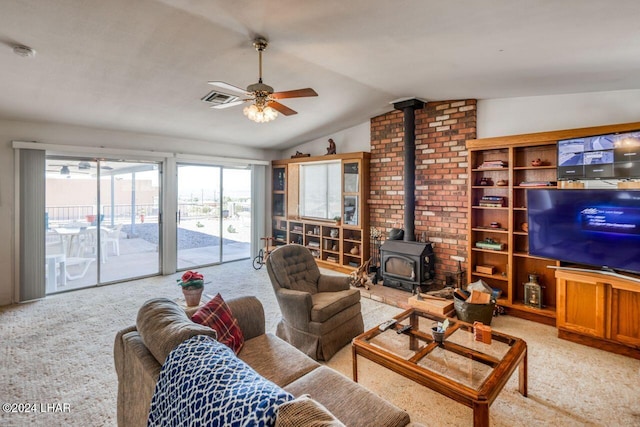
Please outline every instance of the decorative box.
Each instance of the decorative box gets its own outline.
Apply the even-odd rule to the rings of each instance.
[[[495,268],[494,266],[490,265],[476,265],[475,270],[476,268],[476,272],[486,274],[490,274],[488,275],[494,274]]]
[[[473,323],[474,331],[474,340],[482,342],[486,344],[491,344],[492,337],[491,336],[491,327],[480,322],[477,321]]]

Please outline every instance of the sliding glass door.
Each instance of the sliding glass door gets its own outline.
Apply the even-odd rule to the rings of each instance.
[[[238,169],[224,168],[222,183],[223,205],[222,249],[223,261],[231,261],[250,257],[251,225],[252,216],[251,213],[251,169]]]
[[[177,269],[186,269],[220,262],[221,258],[220,243],[220,217],[221,213],[220,196],[221,168],[214,166],[184,165],[178,165],[178,212],[177,235]]]
[[[181,270],[228,261],[250,257],[251,215],[251,170],[246,168],[240,169],[216,166],[202,165],[178,164],[178,188],[177,249],[177,268]]]
[[[160,274],[160,201],[161,197],[159,165],[155,163],[124,162],[101,162],[100,187],[101,206],[100,229],[99,239],[100,269],[100,283],[119,281],[139,277]]]
[[[46,165],[45,225],[46,229],[46,292],[51,293],[80,288],[156,274],[160,273],[160,248],[159,208],[160,204],[159,165],[155,163],[85,159],[65,157],[47,157]]]

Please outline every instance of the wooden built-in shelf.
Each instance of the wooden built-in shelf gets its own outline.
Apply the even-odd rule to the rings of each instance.
[[[273,210],[272,235],[286,232],[286,240],[277,244],[293,243],[302,244],[316,254],[316,261],[318,265],[328,268],[349,273],[358,267],[369,258],[369,209],[367,202],[369,191],[369,166],[370,152],[358,152],[332,155],[286,159],[273,161],[272,168],[274,175],[272,181],[274,186],[281,186],[284,190],[272,191],[273,203],[279,206]],[[299,217],[300,195],[300,177],[303,166],[314,163],[322,164],[334,162],[339,164],[341,177],[341,212],[335,212],[341,215],[341,222],[337,223],[333,220],[323,220]],[[349,252],[354,246],[358,246],[358,255]],[[275,215],[276,211],[285,215]],[[287,209],[281,208],[282,202]]]
[[[614,125],[468,140],[466,144],[468,151],[468,200],[469,212],[468,235],[469,246],[467,275],[469,283],[482,278],[488,285],[503,292],[497,303],[507,308],[508,313],[555,326],[555,314],[557,306],[557,282],[553,271],[549,266],[560,267],[560,261],[530,255],[526,251],[528,245],[529,233],[522,230],[522,223],[527,222],[526,191],[558,189],[564,185],[522,186],[523,182],[558,183],[557,164],[557,144],[560,140],[639,130],[640,122]],[[523,283],[527,282],[528,274],[537,274],[543,289],[543,304],[545,308],[539,309],[525,305]],[[508,196],[508,207],[491,207],[477,206],[478,200],[492,192]],[[506,250],[498,251],[476,248],[475,243],[484,239],[488,236],[500,237]],[[475,265],[487,265],[494,266],[498,274],[487,275],[473,271]],[[481,163],[503,161],[507,166],[503,168],[480,168]],[[493,222],[500,223],[506,230],[500,234],[484,227]],[[491,179],[495,184],[490,186],[477,185],[484,178]],[[544,162],[542,166],[533,166],[532,161],[540,159]],[[502,186],[495,185],[498,180],[505,180],[508,185]]]

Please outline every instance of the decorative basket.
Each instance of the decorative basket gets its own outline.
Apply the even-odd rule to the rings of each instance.
[[[495,306],[495,301],[492,300],[490,304],[476,304],[468,303],[455,296],[454,297],[454,306],[458,319],[471,324],[477,321],[481,322],[486,325],[490,325],[491,323]]]

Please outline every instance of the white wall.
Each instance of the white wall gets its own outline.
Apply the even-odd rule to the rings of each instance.
[[[280,154],[282,159],[289,158],[297,151],[314,156],[325,155],[329,146],[328,139],[333,139],[336,145],[336,151],[338,154],[364,151],[370,151],[370,121],[341,131],[335,132],[325,137],[316,139],[305,143],[287,150],[283,150]]]
[[[573,94],[479,100],[477,110],[477,138],[482,138],[605,125],[634,122],[640,121],[640,90],[626,90],[622,91],[596,92]],[[342,131],[336,132],[281,152],[280,158],[288,158],[298,150],[313,155],[322,155],[326,153],[327,142],[328,138],[333,138],[337,145],[338,153],[362,151],[370,151],[370,121]]]
[[[548,131],[596,126],[640,121],[640,90],[627,90],[625,91],[595,92],[575,94],[479,100],[477,112],[477,137],[481,138]]]
[[[14,202],[15,177],[14,162],[14,151],[11,147],[12,141],[35,141],[44,143],[91,147],[99,147],[120,149],[173,152],[221,157],[269,160],[279,157],[276,152],[233,145],[233,146],[206,141],[181,139],[148,134],[113,131],[91,128],[56,124],[20,121],[0,120],[0,279],[0,305],[10,304],[18,299],[14,294],[16,288],[14,266],[15,259],[14,246],[17,238],[14,234],[15,209]]]

